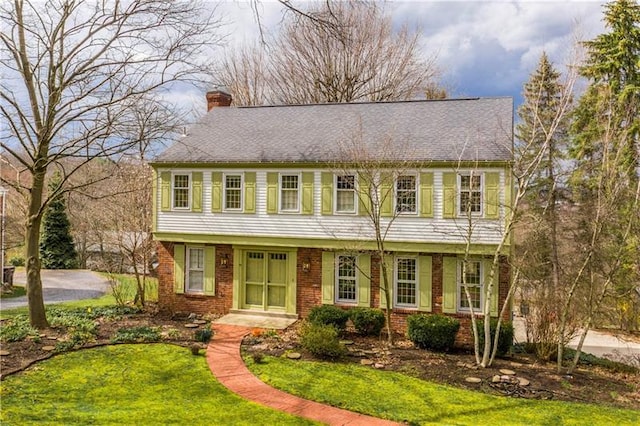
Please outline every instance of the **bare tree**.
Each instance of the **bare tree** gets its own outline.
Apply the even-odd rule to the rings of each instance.
[[[394,28],[390,17],[380,3],[360,1],[340,2],[328,1],[303,9],[287,1],[281,1],[291,13],[285,14],[280,32],[271,40],[261,46],[262,52],[256,47],[242,48],[239,53],[226,61],[217,73],[220,83],[230,88],[235,99],[241,104],[270,103],[299,104],[333,102],[408,100],[420,96],[439,99],[446,96],[446,91],[434,82],[438,74],[435,55],[422,60],[419,50],[420,31],[411,31],[406,25],[398,29]]]
[[[70,180],[84,165],[98,157],[115,158],[137,144],[137,140],[122,136],[121,128],[126,123],[131,111],[137,109],[142,102],[157,102],[162,91],[176,83],[197,80],[207,68],[203,62],[205,47],[219,40],[216,34],[221,23],[199,3],[162,0],[142,0],[87,3],[73,0],[51,0],[44,2],[15,0],[0,7],[0,21],[4,30],[0,35],[0,44],[5,53],[0,60],[3,74],[8,77],[2,81],[0,115],[7,124],[1,136],[3,150],[31,176],[27,185],[11,183],[29,200],[26,227],[27,287],[30,321],[34,327],[43,328],[48,326],[43,301],[38,248],[42,215],[48,201],[64,192],[92,184],[88,182],[71,185]],[[49,193],[45,193],[47,174],[52,167],[58,169],[62,177],[61,184]]]

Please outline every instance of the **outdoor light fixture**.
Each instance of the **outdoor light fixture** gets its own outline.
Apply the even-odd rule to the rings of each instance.
[[[227,254],[223,254],[221,257],[220,261],[220,265],[224,267],[226,267],[228,263],[228,256]]]
[[[302,263],[302,270],[305,272],[309,272],[310,270],[310,263],[307,259],[307,261]]]

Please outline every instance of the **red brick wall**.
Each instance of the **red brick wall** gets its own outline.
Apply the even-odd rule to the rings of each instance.
[[[322,261],[322,250],[313,248],[299,248],[297,254],[297,294],[296,307],[298,315],[302,318],[306,317],[313,306],[321,305],[322,295],[321,281]],[[303,269],[303,263],[309,263],[310,268],[306,273]]]

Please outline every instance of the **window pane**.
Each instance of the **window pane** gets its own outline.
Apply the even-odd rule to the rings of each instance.
[[[476,214],[482,212],[481,183],[481,175],[460,175],[460,186],[461,186],[459,194],[460,203],[459,208],[461,214],[472,213]]]
[[[188,269],[187,273],[188,277],[187,288],[191,291],[203,291],[204,273],[204,249],[200,248],[190,248],[188,251],[188,261],[187,259]]]
[[[396,260],[396,305],[412,306],[416,306],[417,281],[416,278],[416,258],[400,258]]]
[[[189,208],[189,175],[174,175],[173,203],[173,208]]]
[[[338,295],[337,297],[339,301],[356,302],[356,260],[355,256],[338,256]]]
[[[345,175],[343,176],[337,176],[337,188],[340,189],[347,189],[351,190],[355,189],[355,176],[353,175]]]
[[[481,303],[482,281],[481,265],[481,261],[467,261],[469,262],[459,262],[459,307],[462,309],[469,309],[469,304],[464,287],[465,280],[471,299],[471,304],[474,309],[481,309]]]
[[[241,200],[241,193],[242,179],[240,175],[230,175],[225,177],[225,209],[242,209]]]
[[[298,211],[298,175],[282,175],[281,178],[281,203],[280,208],[284,211]]]
[[[355,176],[353,175],[336,176],[336,212],[355,212]]]
[[[396,184],[396,212],[407,212],[416,213],[416,180],[415,176],[398,176]]]

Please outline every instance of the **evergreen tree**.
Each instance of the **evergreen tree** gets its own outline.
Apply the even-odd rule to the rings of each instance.
[[[62,195],[58,195],[52,199],[48,205],[43,218],[43,223],[42,236],[40,244],[40,254],[43,268],[50,269],[70,269],[77,268],[77,256],[73,240],[70,231],[70,223],[66,211],[66,203]],[[61,180],[59,174],[55,174],[50,182],[49,187],[50,192],[53,193],[58,190],[61,184]]]
[[[516,163],[520,168],[533,164],[536,156],[541,155],[539,167],[534,173],[528,188],[527,203],[530,217],[535,221],[521,247],[529,253],[521,266],[532,286],[529,290],[529,302],[531,309],[528,324],[528,335],[534,339],[538,356],[543,359],[549,359],[555,351],[559,338],[557,324],[548,319],[559,317],[561,269],[558,251],[559,225],[558,202],[560,198],[560,189],[564,183],[561,171],[567,146],[569,115],[566,110],[568,91],[560,80],[561,74],[555,69],[544,52],[540,58],[538,66],[524,86],[524,101],[517,111],[521,122],[516,126],[516,137],[518,141],[518,157]],[[521,176],[526,170],[515,170]]]

